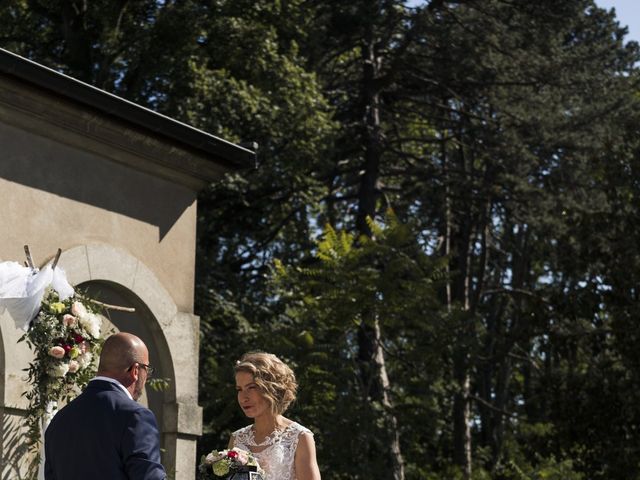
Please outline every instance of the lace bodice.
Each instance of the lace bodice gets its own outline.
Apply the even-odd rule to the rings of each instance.
[[[268,436],[259,445],[255,440],[254,432],[252,424],[232,433],[234,447],[253,452],[259,464],[266,474],[265,480],[296,480],[294,459],[299,437],[302,433],[313,434],[310,430],[295,422],[291,422],[282,432],[277,430]]]

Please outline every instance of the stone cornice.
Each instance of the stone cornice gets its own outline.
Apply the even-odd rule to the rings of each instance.
[[[199,189],[220,177],[225,171],[251,166],[255,157],[255,153],[100,90],[0,49],[0,120],[28,130],[99,154],[123,164],[176,181],[192,188]]]

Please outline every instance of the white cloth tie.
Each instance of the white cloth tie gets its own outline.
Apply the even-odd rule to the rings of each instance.
[[[70,298],[74,293],[74,289],[69,283],[63,269],[59,266],[53,269],[48,264],[42,270],[23,266],[16,262],[0,262],[0,315],[7,308],[17,327],[26,331],[31,321],[38,313],[46,288],[50,286],[57,292],[61,301]]]

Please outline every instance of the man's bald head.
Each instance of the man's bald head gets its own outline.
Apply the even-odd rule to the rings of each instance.
[[[124,332],[120,332],[111,336],[104,342],[100,358],[98,370],[98,375],[115,376],[119,376],[131,366],[135,363],[148,363],[148,351],[146,346],[140,338],[132,334]]]

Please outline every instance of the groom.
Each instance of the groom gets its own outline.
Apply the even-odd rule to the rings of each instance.
[[[160,462],[159,435],[155,417],[151,411],[137,403],[147,379],[151,372],[147,347],[136,335],[120,332],[108,338],[103,345],[97,375],[89,384],[83,393],[56,414],[45,432],[45,480],[165,480],[166,474]]]

